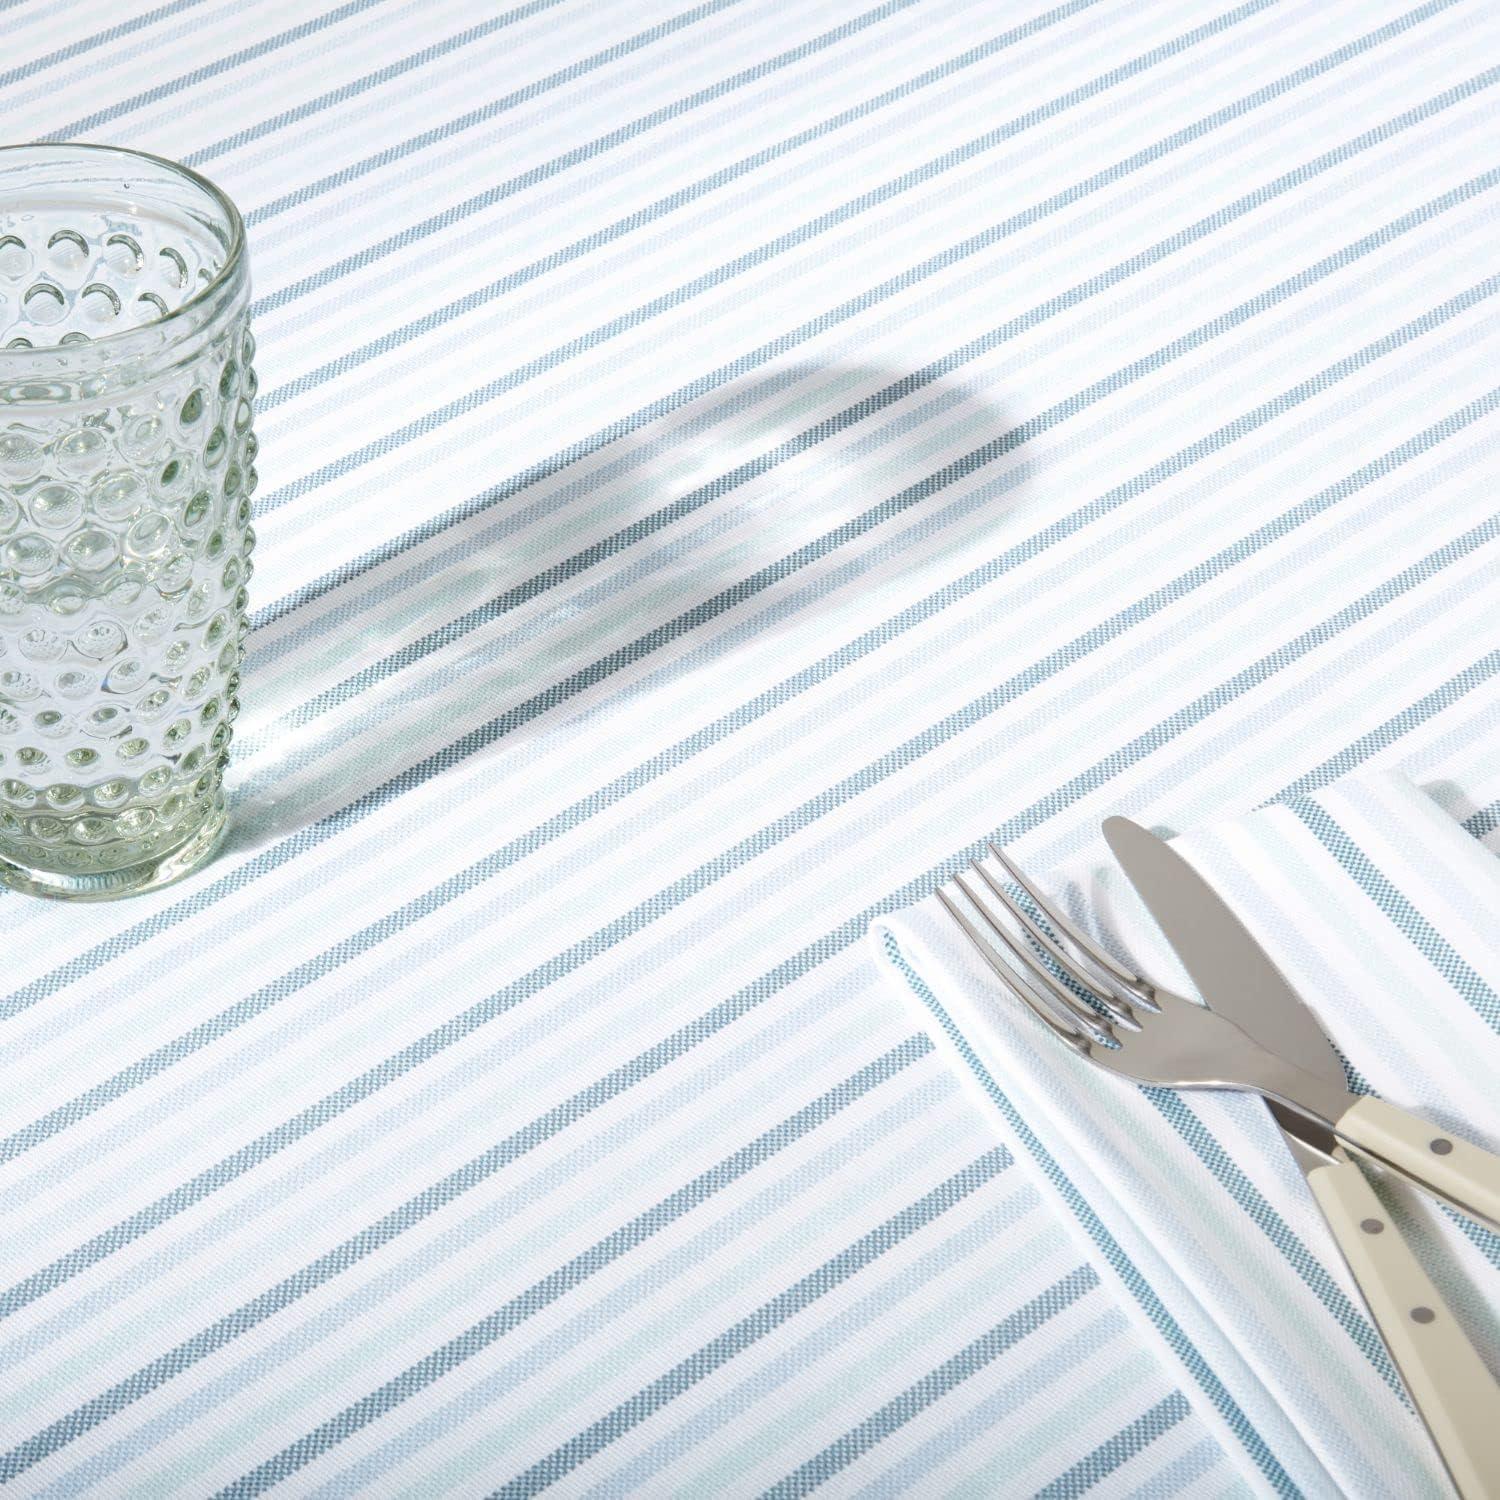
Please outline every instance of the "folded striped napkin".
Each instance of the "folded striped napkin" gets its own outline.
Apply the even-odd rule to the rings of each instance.
[[[1262,1104],[1249,1096],[1138,1088],[1084,1064],[1001,994],[934,897],[872,931],[880,957],[1020,1160],[1037,1173],[1127,1311],[1257,1493],[1423,1496],[1447,1494],[1440,1467],[1297,1169]],[[1319,1015],[1363,1086],[1494,1148],[1500,1147],[1500,862],[1463,825],[1404,777],[1385,773],[1345,781],[1316,795],[1181,836],[1176,845],[1220,891]],[[1500,1240],[1397,1183],[1380,1182],[1381,1195],[1484,1355],[1500,1369]],[[1195,992],[1175,956],[1117,867],[1097,865],[1043,875],[1044,887],[1120,956],[1174,989]]]

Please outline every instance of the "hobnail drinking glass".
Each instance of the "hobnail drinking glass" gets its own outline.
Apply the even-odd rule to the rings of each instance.
[[[256,485],[248,273],[241,216],[219,189],[186,168],[145,154],[99,146],[28,145],[0,149],[0,879],[17,890],[75,899],[102,899],[155,888],[188,873],[211,855],[226,828],[222,781],[237,704],[252,541],[249,498]]]

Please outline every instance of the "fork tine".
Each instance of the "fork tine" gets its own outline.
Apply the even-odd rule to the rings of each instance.
[[[1023,931],[1046,953],[1049,960],[1055,963],[1077,983],[1089,991],[1115,1019],[1131,1027],[1139,1025],[1128,1000],[1116,994],[1114,988],[1086,969],[1071,956],[1063,946],[1038,927],[1032,917],[1003,884],[981,865],[975,863],[974,867],[990,890],[1006,907],[1021,925]],[[1034,957],[1029,955],[1030,960],[1055,988],[1056,982],[1049,970]],[[1050,915],[1051,908],[1037,904],[1044,915]]]
[[[1012,880],[1023,889],[1052,926],[1090,963],[1111,981],[1115,997],[1125,1003],[1136,1001],[1154,1007],[1153,988],[1144,978],[1126,969],[1067,918],[1065,914],[1034,885],[1016,863],[996,843],[988,844],[991,853]],[[1093,989],[1100,989],[1098,978],[1084,978],[1083,982]],[[1049,946],[1065,953],[1064,943],[1053,940]],[[1119,995],[1118,990],[1124,990],[1126,995]]]
[[[1021,967],[1019,974],[1005,966],[1036,998],[1071,1021],[1091,1040],[1109,1047],[1114,1041],[1107,1018],[1096,1013],[1058,981],[1026,946],[1022,940],[996,919],[985,903],[959,874],[955,876],[955,883],[980,914],[989,930],[1017,960]]]
[[[1020,985],[1014,971],[1000,959],[967,915],[939,887],[937,896],[1009,993],[1024,1005],[1060,1039],[1076,1050],[1087,1051],[1089,1040],[1078,1027],[1069,1024]]]
[[[984,918],[987,926],[1021,965],[1021,979],[1031,990],[1055,1009],[1059,1009],[1078,1023],[1095,1040],[1108,1045],[1112,1038],[1109,1032],[1109,1019],[1092,1010],[1056,978],[1020,936],[995,919],[987,904],[969,886],[962,875],[956,875],[955,882]],[[1018,917],[1026,932],[1032,930],[1029,920],[1023,914]],[[986,876],[985,883],[994,887]],[[983,878],[984,872],[974,867]],[[1014,910],[1007,902],[1007,909]]]

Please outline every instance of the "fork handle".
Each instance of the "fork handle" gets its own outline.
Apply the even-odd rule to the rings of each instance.
[[[1345,1144],[1403,1175],[1474,1220],[1500,1230],[1500,1157],[1457,1137],[1385,1101],[1366,1096],[1350,1107],[1334,1125],[1335,1133]]]
[[[1334,1165],[1317,1166],[1307,1173],[1308,1181],[1371,1314],[1462,1500],[1500,1500],[1500,1389],[1355,1162],[1339,1152]]]

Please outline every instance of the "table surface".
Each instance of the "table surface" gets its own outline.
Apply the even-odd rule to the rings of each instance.
[[[1275,1452],[1245,1425],[1203,1416],[1190,1354],[1156,1339],[1103,1277],[1078,1204],[1040,1168],[1046,1126],[1004,1132],[974,1111],[862,941],[869,919],[924,895],[987,835],[1039,867],[1090,853],[1111,810],[1178,828],[1383,763],[1474,790],[1473,831],[1496,825],[1495,452],[1500,361],[1494,112],[1500,12],[1478,0],[1037,1],[471,0],[0,2],[0,135],[109,140],[187,160],[233,194],[249,222],[261,357],[259,543],[229,846],[208,870],[157,897],[82,909],[2,898],[0,1468],[26,1494],[666,1495],[1287,1493]]]

